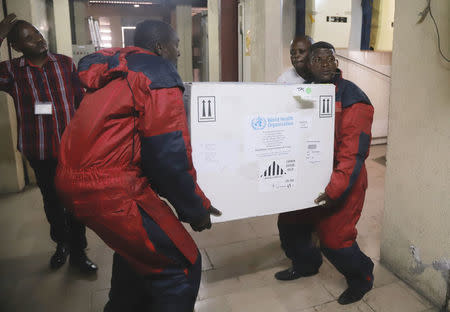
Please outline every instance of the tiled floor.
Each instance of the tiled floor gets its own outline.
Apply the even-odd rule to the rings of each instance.
[[[374,146],[367,164],[369,175],[369,185],[364,212],[359,224],[359,245],[375,261],[375,288],[365,296],[364,301],[348,306],[341,306],[335,301],[346,286],[344,278],[325,260],[318,275],[289,282],[279,282],[272,277],[275,272],[290,265],[280,248],[276,225],[276,216],[268,216],[218,224],[210,232],[192,233],[201,250],[204,260],[202,282],[195,312],[294,312],[334,311],[357,312],[415,312],[436,311],[428,301],[418,295],[379,263],[380,232],[383,209],[385,167],[372,160],[385,155],[385,146]],[[0,196],[0,311],[32,312],[100,312],[105,304],[110,283],[112,252],[92,232],[88,231],[89,255],[101,268],[95,277],[87,278],[70,269],[67,265],[55,272],[48,270],[48,261],[55,247],[48,237],[48,228],[43,211],[39,190],[34,186],[18,194]]]

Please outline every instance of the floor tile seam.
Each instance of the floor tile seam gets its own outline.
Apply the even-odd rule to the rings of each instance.
[[[375,290],[373,289],[377,289],[387,286],[394,284],[398,282],[398,279],[397,281],[393,281],[382,285],[376,286],[374,285],[372,289]],[[374,276],[374,281],[376,280],[376,276]]]
[[[362,300],[372,311],[377,312],[377,311],[374,306],[373,308],[371,304],[370,306],[370,304],[367,300],[366,297],[367,299],[367,296],[364,296]]]
[[[409,293],[410,292],[414,293],[412,294],[411,294],[416,300],[429,309],[435,307],[434,303],[430,300],[418,290],[417,290],[407,283],[407,281],[400,278],[399,277],[399,281],[397,281],[397,282],[401,288],[402,288]]]
[[[90,295],[89,310],[91,312],[96,312],[94,311],[93,310],[93,295],[95,292],[96,291],[91,291]]]
[[[380,289],[380,288],[389,286],[393,284],[398,284],[400,288],[404,289],[404,290],[421,304],[426,307],[424,311],[421,312],[426,312],[431,308],[435,307],[433,303],[429,302],[427,299],[417,292],[407,284],[395,274],[391,272],[392,274],[398,278],[398,280],[378,287],[374,287],[373,289]],[[375,311],[377,311],[370,304],[367,300],[367,296],[365,296],[362,300]],[[414,294],[409,294],[408,291],[411,291],[415,293],[421,297],[418,298],[413,295]],[[425,302],[424,304],[423,300],[427,300],[426,304]],[[419,298],[422,297],[424,298]]]
[[[381,261],[381,256],[380,259],[377,260],[375,259],[379,264],[381,266],[387,271],[393,275],[397,278],[397,281],[395,281],[389,284],[384,285],[386,286],[389,285],[393,283],[400,283],[400,287],[401,286],[406,289],[410,289],[417,293],[418,292],[409,285],[405,281],[401,276],[394,272],[390,269]],[[403,287],[406,285],[408,287]],[[373,259],[372,257],[371,259]]]
[[[272,263],[269,263],[270,267],[264,267],[260,269],[263,270],[272,268],[272,264],[274,266],[276,266],[280,263],[286,259],[282,258],[284,259],[278,259]],[[224,269],[229,266],[226,264],[222,266],[218,266],[214,267],[214,270],[219,270]],[[243,274],[241,274],[235,277],[237,277],[243,275],[253,274],[260,271],[254,271],[256,272],[251,272]],[[206,271],[210,271],[212,270],[208,270]]]
[[[19,261],[22,259],[30,257],[34,257],[39,256],[51,254],[52,250],[49,250],[49,251],[33,253],[28,252],[27,255],[14,256],[10,257],[4,257],[0,256],[0,262],[5,261],[15,261],[13,262]]]
[[[228,246],[234,244],[242,243],[243,242],[255,240],[259,240],[263,238],[269,238],[267,237],[278,236],[276,235],[271,235],[269,236],[257,237],[249,239],[246,239],[237,241],[229,242],[221,245],[207,246],[209,247],[203,246],[199,246],[199,248],[207,250],[205,249],[207,248],[218,248]]]
[[[315,310],[313,311],[320,311],[316,309],[323,305],[324,305],[337,301],[334,297],[335,296],[332,296],[333,300],[327,301],[320,304],[304,308],[303,308],[300,310],[296,310],[293,312],[301,312],[311,308]]]
[[[226,303],[227,304],[230,306],[231,304],[229,298],[227,298],[227,295],[217,295],[219,296],[214,296],[205,298],[200,300],[199,301],[197,297],[196,303],[199,302],[200,302],[208,300],[213,299],[219,300],[217,299],[222,297],[222,298]],[[198,311],[194,309],[194,311],[192,312],[196,312]]]
[[[202,299],[196,301],[204,301],[210,299],[221,297],[224,297],[228,302],[228,297],[234,294],[241,294],[243,290],[245,291],[246,289],[242,289],[244,288],[240,286],[239,288],[233,290],[232,292],[223,294],[217,294],[205,297]],[[271,287],[267,285],[261,285],[263,286],[259,286],[251,288],[252,291],[255,290],[269,287],[270,289]],[[241,282],[237,276],[236,279],[238,279],[239,282]]]
[[[333,300],[326,301],[320,304],[314,306],[310,306],[304,307],[299,310],[294,310],[291,312],[300,312],[309,309],[317,307],[321,305],[330,303],[337,300],[333,297],[335,296],[330,295],[332,299]],[[281,305],[281,307],[285,307],[282,303],[280,296],[275,292],[273,288],[274,285],[266,285],[264,286],[252,288],[252,290],[254,289],[269,288],[274,291],[275,298],[280,301]],[[326,287],[323,287],[321,284],[322,288],[324,288]],[[324,290],[328,291],[326,289]],[[304,289],[303,287],[302,290]],[[229,295],[231,295],[230,293]]]
[[[370,305],[369,304],[365,299],[366,296],[364,296],[362,300],[369,308],[371,311],[376,312],[375,308],[374,308]]]
[[[333,294],[331,291],[330,292],[326,286],[325,288],[325,284],[326,284],[323,280],[318,277],[317,280],[317,281],[326,291],[332,298],[334,298],[335,301],[337,299]]]
[[[215,268],[214,264],[211,259],[211,258],[208,253],[206,249],[207,248],[203,248],[203,250],[205,254],[207,259],[211,266],[211,268],[207,270],[204,271],[207,271],[214,270]]]
[[[245,239],[241,239],[229,242],[224,243],[224,244],[209,246],[207,247],[215,247],[224,246],[236,243],[243,242],[249,240],[257,239],[260,238],[256,236],[251,238]],[[207,248],[205,247],[199,247],[202,248]]]
[[[253,234],[257,236],[258,237],[260,236],[258,235],[256,230],[252,224],[252,222],[248,222],[248,224]]]

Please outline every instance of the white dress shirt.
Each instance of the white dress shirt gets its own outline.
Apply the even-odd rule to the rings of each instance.
[[[286,71],[279,76],[277,80],[277,83],[298,83],[300,84],[304,83],[305,79],[302,78],[296,71],[294,67],[292,67]]]

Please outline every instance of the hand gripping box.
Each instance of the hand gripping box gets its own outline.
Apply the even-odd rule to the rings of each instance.
[[[296,84],[236,83],[186,83],[185,101],[191,133],[194,165],[197,171],[198,183],[214,206],[224,213],[220,218],[214,218],[213,223],[315,207],[314,200],[325,188],[329,181],[332,170],[334,138],[335,85],[323,84],[302,85]]]

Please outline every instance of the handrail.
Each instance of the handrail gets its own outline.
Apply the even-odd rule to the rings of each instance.
[[[337,56],[349,61],[366,68],[379,74],[389,78],[389,79],[392,77],[384,73],[372,68],[368,66],[358,62],[354,60],[339,54],[336,54]]]

